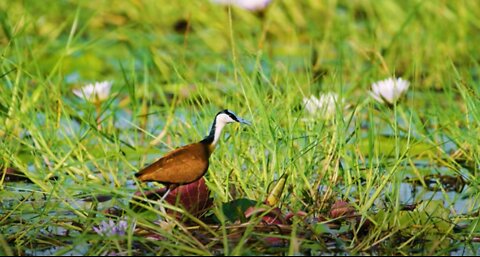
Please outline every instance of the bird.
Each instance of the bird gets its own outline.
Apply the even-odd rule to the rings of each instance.
[[[218,142],[222,131],[226,124],[236,122],[251,125],[249,122],[239,117],[230,110],[226,109],[217,113],[213,121],[209,134],[202,140],[196,143],[189,144],[176,149],[166,154],[162,157],[151,164],[145,167],[135,174],[135,177],[142,182],[160,182],[166,186],[167,190],[161,200],[164,200],[170,192],[179,186],[192,183],[204,176],[208,169],[209,165],[209,158]]]

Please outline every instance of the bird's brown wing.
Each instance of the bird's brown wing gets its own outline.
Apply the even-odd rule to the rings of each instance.
[[[201,143],[195,143],[177,149],[169,153],[155,162],[144,168],[134,175],[142,181],[154,181],[171,184],[185,184],[190,183],[200,178],[207,171],[209,163],[208,160],[209,156],[209,152],[207,147]]]

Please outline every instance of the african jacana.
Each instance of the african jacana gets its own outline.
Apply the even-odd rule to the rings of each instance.
[[[227,123],[237,122],[246,124],[250,124],[227,109],[216,114],[209,135],[199,142],[191,144],[175,149],[153,163],[147,166],[134,175],[142,182],[155,181],[166,185],[168,189],[162,200],[167,196],[169,192],[179,186],[194,182],[201,178],[207,172],[209,165],[209,158],[213,151],[219,139],[222,130]]]

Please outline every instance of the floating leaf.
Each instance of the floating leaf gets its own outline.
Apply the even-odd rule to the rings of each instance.
[[[7,182],[23,182],[34,183],[27,177],[26,177],[24,173],[20,171],[13,168],[9,168],[7,167],[6,169],[2,168],[1,169],[5,174],[4,181]]]
[[[273,224],[287,224],[286,220],[281,211],[279,208],[274,208],[270,210],[271,209],[260,207],[253,206],[248,208],[245,212],[245,216],[246,218],[250,218],[252,216],[259,216],[263,214],[262,219],[265,223],[270,225]]]
[[[87,196],[80,199],[83,201],[88,202],[103,202],[110,201],[113,197],[112,195],[102,194],[98,194],[96,195]]]
[[[186,185],[180,186],[173,190],[169,193],[165,200],[173,205],[177,205],[178,202],[181,205],[190,213],[195,216],[199,216],[205,212],[209,208],[210,208],[213,202],[209,196],[210,192],[207,186],[203,177],[202,178],[192,183]]]
[[[341,200],[339,200],[333,204],[330,211],[329,216],[332,218],[338,218],[344,216],[351,216],[355,214],[355,208],[351,206],[348,202]]]
[[[173,190],[167,195],[165,199],[169,204],[177,206],[181,206],[187,211],[194,216],[199,216],[205,212],[209,208],[210,208],[213,202],[209,196],[210,192],[206,185],[203,176],[202,178],[192,183],[185,185],[180,186]],[[167,191],[166,187],[162,188],[145,192],[136,192],[134,196],[141,198],[145,197],[150,200],[158,200],[162,198]],[[144,211],[144,208],[137,204],[137,202],[147,205],[141,200],[135,200],[131,202],[131,208],[136,211]]]
[[[222,209],[223,213],[227,219],[231,222],[234,222],[238,220],[242,221],[246,221],[245,214],[244,214],[247,209],[253,206],[257,205],[257,202],[253,200],[245,198],[240,198],[242,199],[237,199],[223,204]]]
[[[466,184],[466,183],[462,176],[460,175],[453,176],[441,174],[432,174],[424,176],[424,180],[427,185],[429,190],[434,191],[439,190],[439,182],[445,191],[451,191],[462,192]]]
[[[327,234],[332,234],[332,232],[328,225],[323,223],[317,223],[313,225],[313,231],[316,235]]]
[[[375,155],[394,156],[396,152],[397,142],[398,144],[399,152],[402,153],[408,149],[407,155],[413,157],[427,157],[438,156],[438,147],[434,145],[422,142],[419,142],[413,139],[409,140],[406,138],[397,138],[385,136],[379,136],[375,138],[373,148],[374,152],[372,153]],[[356,145],[362,154],[369,156],[371,152],[372,148],[371,143],[368,138],[364,138],[359,141]]]
[[[433,226],[435,230],[448,233],[452,224],[449,217],[451,212],[446,208],[445,208],[442,200],[431,200],[433,201],[424,202],[420,204],[416,209],[419,215],[419,220],[417,221],[421,224],[429,224]]]
[[[292,212],[290,212],[285,215],[285,219],[288,221],[289,221],[294,217],[298,217],[305,218],[308,214],[306,212],[302,211],[297,211],[296,213]]]
[[[382,224],[382,229],[387,230],[393,227],[397,228],[408,234],[416,234],[420,231],[425,234],[426,238],[424,239],[429,239],[429,234],[433,235],[439,233],[449,233],[453,224],[450,218],[450,211],[446,208],[445,208],[442,200],[432,200],[423,202],[416,205],[415,209],[409,208],[399,211],[395,218],[382,210],[377,213],[373,218],[377,224]]]
[[[270,247],[280,247],[285,246],[288,244],[288,240],[284,239],[285,238],[275,237],[267,237],[263,239],[263,240],[266,245]]]

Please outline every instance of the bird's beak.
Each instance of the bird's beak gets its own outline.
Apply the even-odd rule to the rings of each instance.
[[[237,117],[239,122],[243,124],[250,125],[252,124],[248,121],[241,118]]]

